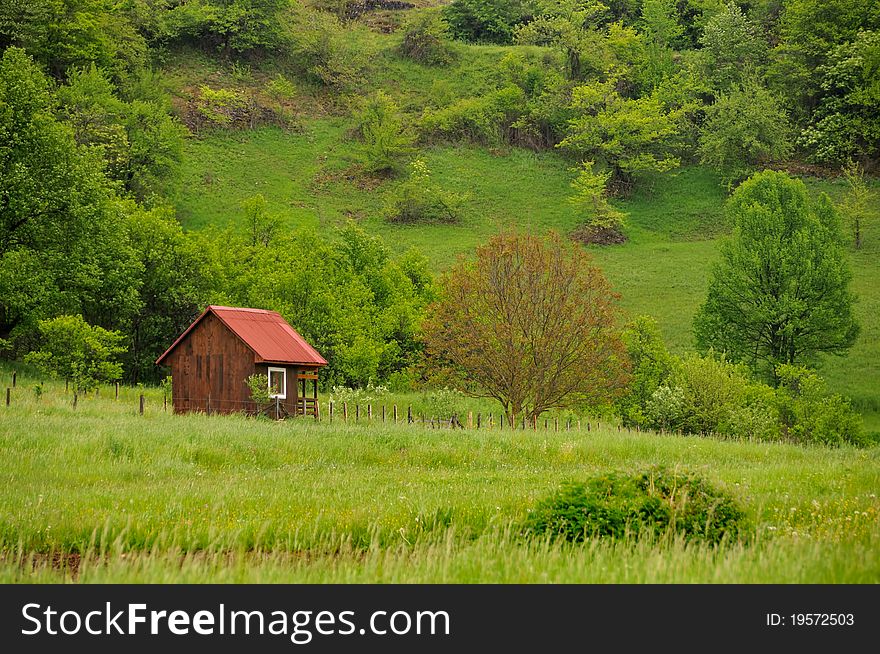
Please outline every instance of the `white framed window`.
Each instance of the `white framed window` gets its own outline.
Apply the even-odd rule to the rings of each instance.
[[[273,398],[286,399],[286,369],[282,368],[268,367],[268,383],[271,397]]]

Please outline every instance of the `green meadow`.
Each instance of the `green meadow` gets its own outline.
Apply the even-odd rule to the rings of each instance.
[[[72,405],[72,396],[52,382],[38,400],[30,378],[22,376],[0,418],[0,580],[20,582],[226,582],[879,582],[880,564],[875,554],[880,540],[880,449],[826,448],[618,431],[615,426],[576,430],[433,430],[417,425],[302,419],[279,422],[232,416],[173,415],[164,411],[160,392],[147,390],[145,415],[138,415],[139,388],[123,388],[118,401],[109,387]],[[614,542],[597,539],[575,545],[523,537],[519,526],[536,501],[565,481],[608,470],[633,470],[656,464],[696,471],[734,495],[746,509],[753,537],[712,547],[668,539]]]

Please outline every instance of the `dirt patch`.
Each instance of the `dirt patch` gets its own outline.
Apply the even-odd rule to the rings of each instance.
[[[621,231],[615,228],[599,227],[586,225],[582,225],[571,232],[570,237],[575,241],[585,245],[618,245],[626,242],[627,238]]]

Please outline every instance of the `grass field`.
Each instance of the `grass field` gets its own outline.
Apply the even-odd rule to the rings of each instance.
[[[595,430],[587,432],[437,431],[416,426],[360,425],[294,420],[280,423],[236,417],[165,414],[157,391],[149,391],[146,416],[137,415],[137,389],[125,389],[118,402],[106,388],[99,398],[80,399],[75,411],[60,385],[52,384],[38,401],[25,377],[0,415],[0,581],[150,581],[571,582],[879,582],[880,562],[875,555],[880,541],[880,449],[831,449]],[[533,504],[562,481],[612,469],[635,469],[657,463],[698,471],[731,491],[746,507],[756,533],[751,543],[705,547],[675,541],[614,543],[597,540],[578,546],[523,539],[516,528]]]

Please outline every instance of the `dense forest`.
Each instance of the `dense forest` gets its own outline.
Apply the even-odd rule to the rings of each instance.
[[[880,160],[880,2],[843,0],[464,0],[393,3],[336,0],[2,0],[0,9],[0,344],[8,358],[22,359],[45,339],[53,318],[79,314],[85,325],[117,333],[121,371],[127,381],[153,383],[164,377],[152,362],[208,302],[278,309],[331,363],[322,383],[362,387],[370,382],[405,388],[432,381],[424,363],[426,311],[440,295],[439,281],[425,251],[397,248],[357,218],[293,222],[269,193],[257,192],[222,211],[238,217],[235,222],[184,229],[176,214],[190,142],[271,127],[291,135],[309,134],[310,121],[331,117],[345,125],[340,137],[348,151],[344,169],[324,171],[327,184],[341,180],[360,190],[388,189],[375,213],[399,231],[462,223],[474,193],[442,182],[424,154],[437,145],[474,145],[492,152],[553,152],[569,175],[562,199],[578,214],[577,239],[591,247],[614,247],[628,238],[626,202],[664,177],[694,165],[710,170],[733,210],[748,199],[742,183],[763,169],[846,179],[848,191],[836,208],[819,202],[786,228],[824,235],[823,251],[862,247],[865,224],[872,218],[870,180]],[[841,290],[838,331],[808,353],[845,353],[859,332],[849,313],[854,298]],[[682,389],[710,366],[687,359],[679,367],[665,363],[647,372],[648,396],[677,374]],[[696,344],[703,352],[723,350],[740,362],[746,357],[705,316],[695,324]],[[629,326],[629,339],[662,350],[649,322]],[[648,401],[629,394],[618,413],[638,423]],[[761,371],[730,373],[723,357],[719,365],[745,389]],[[799,197],[800,189],[782,180],[776,192]],[[814,373],[785,371],[795,387]],[[818,359],[792,357],[771,360],[812,366]],[[849,273],[820,261],[846,285]],[[716,288],[704,308],[724,299]],[[223,70],[212,77],[200,69]]]

